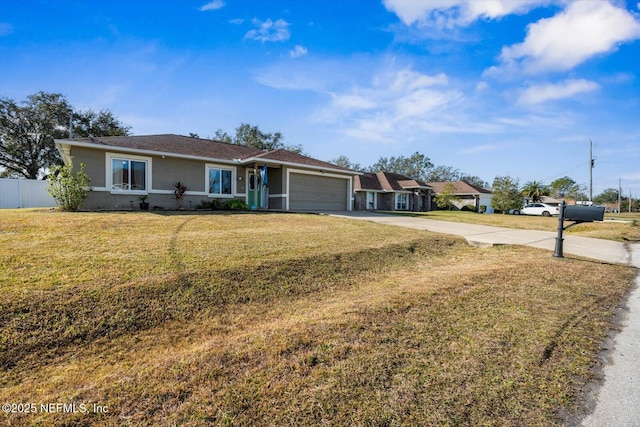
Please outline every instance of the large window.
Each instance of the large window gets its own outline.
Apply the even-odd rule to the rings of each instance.
[[[208,190],[209,194],[214,195],[232,195],[233,174],[232,170],[228,169],[219,168],[213,167],[208,168]]]
[[[408,210],[409,208],[409,194],[405,193],[399,193],[397,194],[396,195],[396,210]]]
[[[118,191],[147,191],[147,161],[133,160],[121,158],[112,158],[111,161],[112,179],[111,184],[111,190]]]

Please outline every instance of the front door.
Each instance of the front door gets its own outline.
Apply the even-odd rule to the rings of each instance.
[[[250,170],[249,175],[248,184],[249,182],[248,197],[247,203],[251,210],[259,209],[261,207],[262,193],[261,189],[262,187],[259,182],[260,178],[260,173],[255,173]]]

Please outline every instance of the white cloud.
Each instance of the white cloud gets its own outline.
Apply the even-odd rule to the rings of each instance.
[[[246,33],[245,38],[256,40],[264,42],[269,41],[284,41],[290,38],[290,34],[288,27],[290,24],[281,19],[276,20],[275,22],[270,19],[268,19],[264,22],[254,18],[253,23],[257,28],[249,31]]]
[[[478,145],[467,148],[460,151],[462,154],[466,154],[468,155],[481,153],[486,152],[497,151],[504,147],[501,146],[496,144],[485,144],[483,145]]]
[[[431,0],[427,1],[407,0],[382,0],[387,10],[396,14],[405,25],[432,26],[444,27],[463,26],[467,25],[478,19],[495,19],[512,14],[523,14],[535,8],[560,1],[561,0]]]
[[[484,81],[481,81],[477,83],[475,88],[476,92],[481,92],[485,91],[490,88],[489,87],[488,83]]]
[[[229,20],[229,23],[236,25],[242,24],[244,21],[244,19],[240,18],[237,18]]]
[[[225,6],[225,3],[221,0],[213,0],[199,8],[200,11],[208,11],[217,10]]]
[[[593,91],[598,89],[599,85],[594,82],[582,79],[570,79],[561,83],[555,84],[549,84],[535,85],[531,86],[524,91],[519,98],[519,103],[524,104],[536,104],[551,100],[555,100],[569,98],[575,95]]]
[[[420,131],[458,132],[462,129],[457,125],[458,115],[452,112],[459,105],[463,98],[462,92],[450,87],[446,74],[429,75],[418,72],[408,67],[403,69],[388,69],[375,75],[368,85],[352,86],[344,90],[331,92],[331,102],[316,114],[317,119],[334,125],[337,130],[351,137],[371,141],[387,142],[392,141],[401,141]]]
[[[565,71],[571,69],[596,55],[607,53],[615,50],[619,44],[640,38],[640,22],[624,9],[617,8],[607,1],[576,1],[569,4],[566,10],[551,18],[544,19],[528,26],[524,42],[503,48],[500,57],[501,65],[487,70],[487,74],[506,74],[523,72],[528,75],[548,71]]]
[[[293,50],[292,49],[289,53],[291,58],[296,58],[307,55],[308,54],[308,50],[304,47],[300,45],[296,45]]]

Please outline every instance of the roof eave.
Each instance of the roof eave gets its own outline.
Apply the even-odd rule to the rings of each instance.
[[[148,150],[125,147],[116,146],[104,144],[75,141],[68,139],[64,139],[58,140],[54,140],[56,146],[72,146],[88,148],[97,148],[106,151],[110,150],[115,151],[136,154],[152,155],[195,160],[199,160],[213,162],[218,162],[236,164],[240,164],[242,160],[237,158],[229,159],[201,156],[189,155],[178,153],[152,150]]]
[[[241,165],[246,165],[254,162],[259,163],[275,164],[279,165],[295,167],[304,167],[310,169],[322,171],[352,175],[364,175],[360,172],[347,170],[315,165],[311,165],[303,163],[298,163],[272,159],[254,156],[248,158],[244,158],[239,160]]]

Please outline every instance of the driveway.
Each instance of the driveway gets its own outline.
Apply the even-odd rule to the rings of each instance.
[[[589,427],[638,427],[640,418],[640,273],[636,278],[636,284],[620,314],[620,331],[611,338],[612,342],[603,357],[605,364],[602,383],[594,385],[593,390],[587,398],[588,406],[585,410],[586,416],[577,415],[571,424]],[[329,213],[334,216],[375,222],[385,224],[460,236],[464,237],[471,245],[485,247],[495,245],[512,244],[523,245],[555,251],[556,233],[530,230],[520,230],[498,227],[442,221],[420,218],[360,211]],[[563,254],[585,257],[611,263],[629,265],[640,269],[640,244],[626,244],[606,240],[564,235]]]

